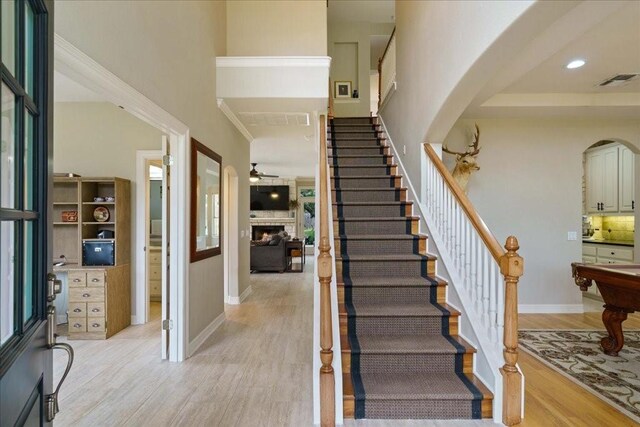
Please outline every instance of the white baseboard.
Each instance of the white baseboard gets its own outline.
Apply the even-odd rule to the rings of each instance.
[[[235,305],[241,304],[252,292],[252,288],[250,284],[245,291],[239,296],[241,297],[231,297],[230,295],[229,299],[228,304]]]
[[[518,304],[518,310],[520,314],[537,314],[560,313],[583,313],[584,309],[583,304]]]
[[[188,352],[187,350],[188,357],[191,357],[197,350],[209,337],[225,320],[225,313],[223,312],[215,319],[193,340],[188,344]]]

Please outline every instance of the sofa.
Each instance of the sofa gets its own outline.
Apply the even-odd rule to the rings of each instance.
[[[282,273],[287,269],[286,242],[290,240],[290,236],[283,236],[282,234],[272,235],[268,241],[252,242],[250,249],[250,269],[252,272],[265,271],[276,271]]]

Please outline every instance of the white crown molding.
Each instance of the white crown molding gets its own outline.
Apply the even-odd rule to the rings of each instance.
[[[197,335],[195,339],[189,342],[188,349],[188,357],[191,357],[198,349],[222,324],[226,320],[224,311],[215,319],[201,332]]]
[[[253,142],[254,138],[248,130],[240,120],[229,107],[222,98],[218,98],[217,101],[218,106],[222,111],[225,115],[234,125],[249,142]]]
[[[496,94],[481,105],[481,107],[599,107],[613,107],[618,106],[623,107],[636,106],[640,106],[640,93],[628,92],[618,92],[616,93],[504,93]]]
[[[241,68],[264,67],[306,67],[329,68],[331,63],[331,57],[325,56],[240,56],[232,57],[228,56],[226,57],[216,57],[216,67],[221,68]]]

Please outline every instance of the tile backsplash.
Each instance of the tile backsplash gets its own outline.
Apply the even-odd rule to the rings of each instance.
[[[596,215],[588,217],[592,224],[592,228],[596,230],[592,238],[598,239],[613,240],[630,241],[634,241],[634,233],[635,227],[634,220],[634,216],[594,216]]]

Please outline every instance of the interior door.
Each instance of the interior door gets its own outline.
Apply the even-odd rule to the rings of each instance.
[[[169,290],[170,280],[169,262],[170,252],[170,198],[170,183],[171,161],[169,137],[163,136],[162,141],[163,163],[162,200],[162,293],[162,359],[169,359],[170,330],[173,326],[170,317],[170,294]]]
[[[53,2],[48,0],[2,0],[0,4],[1,79],[0,152],[0,426],[36,426],[49,425],[58,409],[52,381],[52,348],[64,347],[71,354],[71,349],[63,344],[55,344],[55,309],[52,303],[60,289],[55,277],[47,277],[51,266],[51,211],[48,201],[52,180],[52,132],[53,26],[48,17],[53,10]]]

